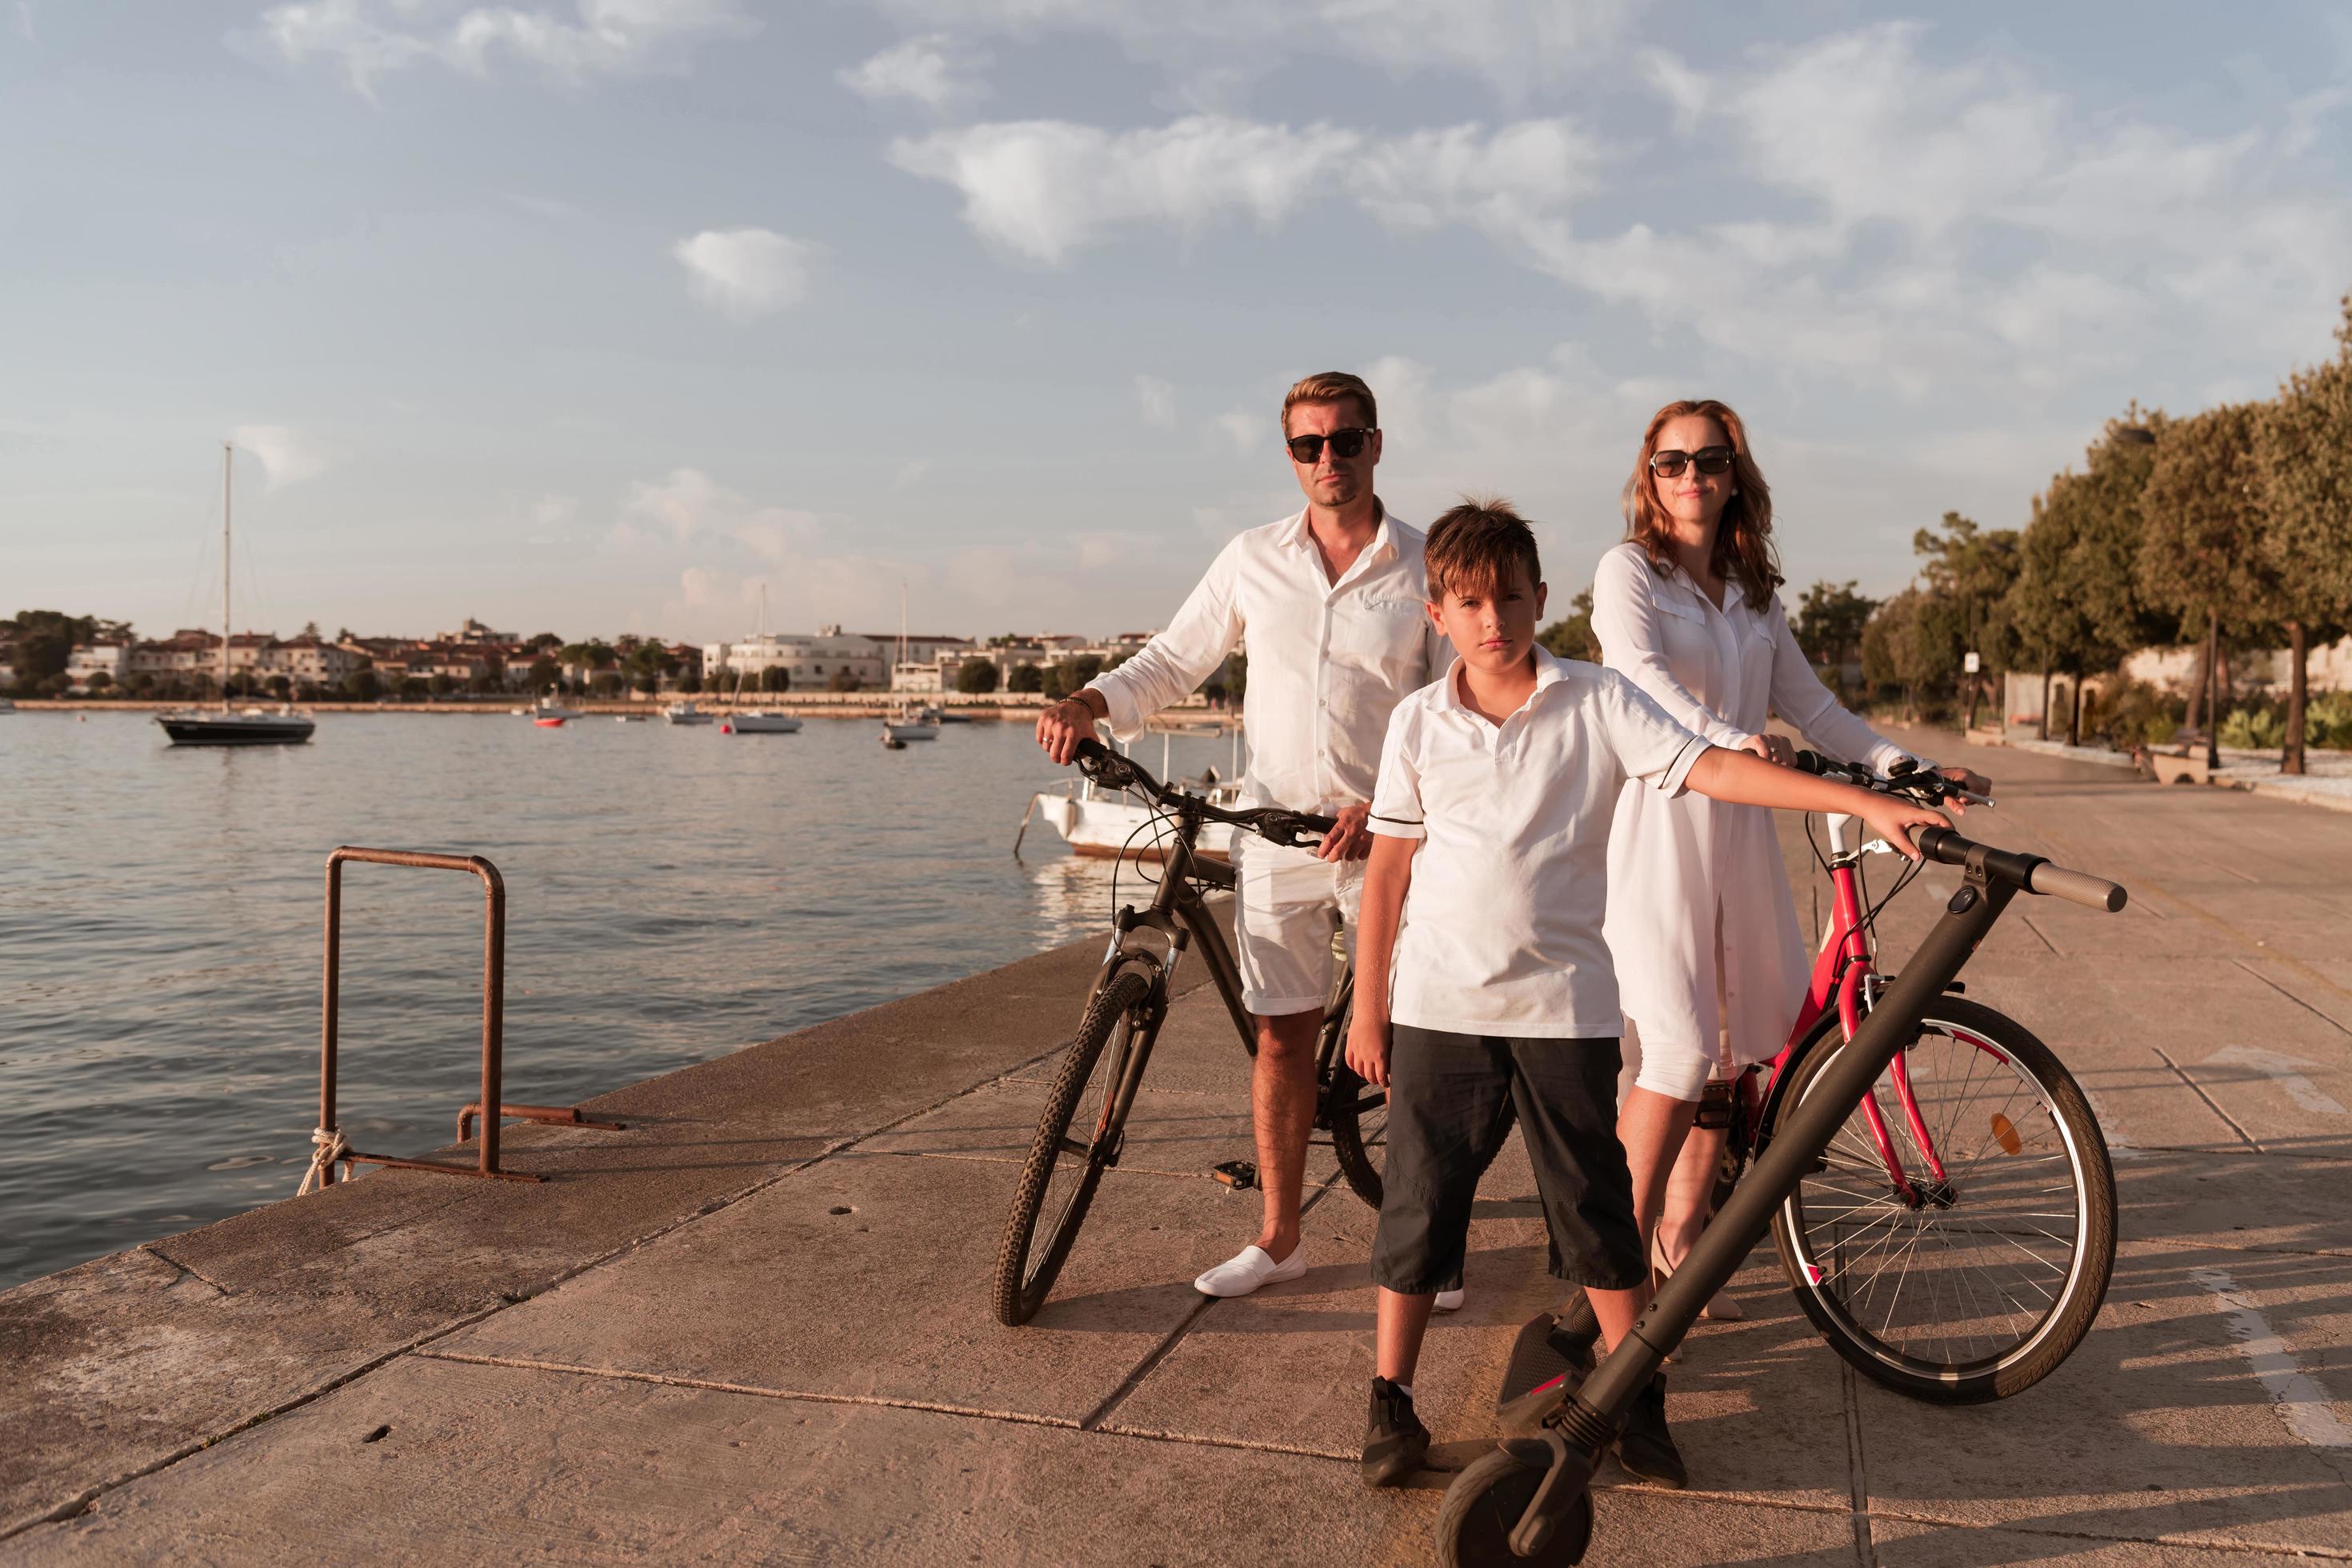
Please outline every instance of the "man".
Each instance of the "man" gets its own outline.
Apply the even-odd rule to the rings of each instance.
[[[1307,504],[1297,514],[1239,535],[1225,547],[1169,626],[1132,658],[1040,715],[1037,739],[1063,764],[1103,721],[1121,741],[1140,734],[1149,717],[1197,689],[1247,638],[1244,716],[1250,760],[1243,788],[1254,800],[1337,818],[1318,849],[1291,849],[1235,835],[1237,959],[1258,1042],[1251,1086],[1264,1217],[1256,1241],[1194,1282],[1205,1295],[1233,1298],[1306,1272],[1298,1224],[1304,1166],[1315,1105],[1314,1055],[1320,1016],[1334,977],[1331,937],[1336,925],[1352,943],[1370,801],[1387,724],[1397,703],[1446,669],[1451,647],[1423,614],[1423,535],[1387,515],[1371,482],[1383,448],[1372,391],[1354,374],[1325,372],[1292,386],[1281,409],[1284,439]],[[1442,1293],[1441,1310],[1460,1305],[1457,1288]]]

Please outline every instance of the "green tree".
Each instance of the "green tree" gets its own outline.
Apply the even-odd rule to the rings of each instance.
[[[562,676],[562,668],[555,659],[542,653],[530,663],[526,675],[526,685],[532,692],[542,692],[560,682]]]
[[[680,678],[677,683],[677,688],[681,692],[690,696],[698,694],[703,690],[704,683],[698,673],[689,672]]]
[[[85,684],[91,694],[101,696],[112,687],[114,683],[110,675],[105,669],[92,672]]]
[[[298,635],[301,637],[319,639],[323,637],[319,623],[314,620],[306,621]]]
[[[624,679],[617,671],[603,670],[594,675],[590,682],[590,689],[594,698],[609,700],[618,697],[625,689]]]
[[[759,679],[760,689],[764,692],[775,693],[789,691],[791,684],[790,669],[784,666],[772,664],[761,670]]]
[[[422,677],[407,676],[401,680],[399,689],[401,697],[407,700],[415,700],[427,695],[429,690],[428,684]]]
[[[1875,684],[1897,688],[1906,721],[1921,713],[1924,699],[1952,690],[1961,668],[1958,606],[1956,601],[1914,585],[1879,605],[1865,626],[1861,646],[1864,676]]]
[[[1537,639],[1556,658],[1595,663],[1600,663],[1601,652],[1591,626],[1593,598],[1591,589],[1588,588],[1576,595],[1570,605],[1570,614],[1543,629]]]
[[[1839,585],[1822,579],[1804,593],[1792,633],[1808,658],[1816,667],[1832,668],[1860,658],[1864,633],[1879,602],[1859,595],[1855,580]]]
[[[274,674],[267,679],[266,685],[271,695],[282,702],[289,700],[292,692],[292,683],[289,678],[282,674]]]
[[[968,694],[982,694],[996,691],[1000,679],[1000,672],[994,660],[971,659],[961,664],[957,672],[955,685],[959,692]]]
[[[1006,690],[1014,693],[1037,693],[1043,690],[1043,672],[1035,663],[1024,661],[1014,666],[1006,680]]]
[[[435,697],[446,697],[457,689],[457,681],[446,672],[436,671],[428,679],[428,691]]]
[[[342,683],[345,691],[356,700],[372,702],[379,699],[383,691],[383,680],[373,668],[363,667],[351,671],[344,677]]]
[[[2215,688],[2225,621],[2240,629],[2265,623],[2274,595],[2272,562],[2263,549],[2265,500],[2262,467],[2254,448],[2260,415],[2254,405],[2222,405],[2169,425],[2158,446],[2142,503],[2143,529],[2137,565],[2140,592],[2150,605],[2174,615],[2181,634],[2200,629],[2204,637],[2208,763],[2218,767],[2219,716]]]
[[[2275,592],[2274,608],[2289,635],[2292,672],[2282,768],[2287,773],[2304,773],[2308,706],[2307,654],[2312,638],[2330,639],[2352,621],[2352,296],[2346,296],[2336,359],[2292,374],[2257,424],[2257,450],[2266,500],[2264,550]]]
[[[1985,667],[2000,668],[2005,639],[1988,635],[1996,625],[2007,625],[1995,612],[2018,577],[2020,536],[2016,530],[1982,531],[1977,523],[1955,511],[1945,512],[1938,531],[1924,529],[1915,532],[1914,552],[1923,557],[1928,594],[1951,605],[1953,614],[1922,618],[1923,636],[1933,628],[1945,628],[1958,642],[1950,662],[1955,678],[1965,673],[1963,654],[1976,650]],[[1980,687],[1980,676],[1968,676],[1966,728],[1975,728]]]
[[[837,667],[828,679],[828,689],[835,692],[852,692],[861,689],[863,682],[852,668],[845,665]]]
[[[2125,655],[2161,637],[2163,617],[2150,612],[2137,588],[2137,563],[2142,494],[2166,421],[2162,414],[2141,415],[2136,406],[2122,419],[2112,421],[2088,453],[2085,473],[2061,472],[2034,501],[2032,518],[2020,542],[2020,571],[1999,612],[2017,639],[2018,656],[2038,664],[2044,673],[2043,732],[2047,736],[2050,677],[2054,672],[2068,676],[2073,694],[2068,729],[2070,742],[2080,743],[2081,679],[2113,668]]]

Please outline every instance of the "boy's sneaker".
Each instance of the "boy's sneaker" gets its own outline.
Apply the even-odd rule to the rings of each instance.
[[[1376,1488],[1396,1485],[1422,1468],[1431,1436],[1415,1413],[1412,1396],[1390,1380],[1376,1376],[1372,1381],[1368,1431],[1362,1453],[1362,1473],[1366,1485]]]
[[[1687,1469],[1669,1433],[1665,1417],[1666,1379],[1661,1372],[1635,1399],[1613,1449],[1621,1465],[1633,1478],[1652,1486],[1678,1490],[1687,1485]]]

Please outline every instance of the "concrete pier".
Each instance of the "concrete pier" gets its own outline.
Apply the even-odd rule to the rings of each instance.
[[[533,1187],[390,1172],[108,1258],[0,1294],[0,1562],[464,1560],[1198,1563],[1423,1562],[1446,1475],[1377,1495],[1356,1479],[1370,1356],[1370,1213],[1319,1152],[1310,1169],[1307,1278],[1244,1300],[1208,1303],[1188,1281],[1249,1237],[1257,1205],[1209,1181],[1208,1165],[1248,1152],[1246,1064],[1213,994],[1194,988],[1175,1007],[1128,1143],[1047,1310],[1016,1331],[989,1315],[989,1276],[1013,1175],[1101,944],[1094,939],[590,1101],[629,1131],[510,1128],[508,1163],[556,1178]],[[2258,796],[2159,788],[2122,772],[1926,736],[1919,747],[1994,775],[2001,805],[1964,830],[2125,881],[2134,902],[2119,916],[2021,898],[1966,974],[1969,994],[2025,1021],[2075,1069],[2115,1145],[2124,1234],[2106,1309],[2068,1365],[2019,1399],[1958,1411],[1909,1403],[1847,1372],[1794,1310],[1768,1243],[1735,1287],[1748,1321],[1700,1326],[1669,1379],[1694,1489],[1661,1495],[1603,1469],[1591,1563],[2226,1563],[2352,1552],[2352,820]],[[1467,1310],[1434,1326],[1418,1384],[1440,1465],[1460,1467],[1486,1448],[1486,1407],[1515,1326],[1553,1299],[1531,1178],[1515,1143],[1487,1178],[1474,1224]],[[1892,968],[1956,881],[1936,868],[1884,920]],[[1783,836],[1803,917],[1819,885],[1793,818]]]

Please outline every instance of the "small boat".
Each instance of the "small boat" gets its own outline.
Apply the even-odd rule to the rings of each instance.
[[[880,737],[880,742],[884,749],[897,751],[906,750],[907,742],[890,732],[887,725]]]
[[[300,744],[309,742],[316,731],[314,721],[286,706],[274,713],[255,707],[232,715],[228,708],[233,627],[230,607],[231,525],[231,489],[233,475],[233,445],[224,442],[223,498],[224,549],[221,704],[218,712],[194,711],[156,715],[156,722],[164,729],[171,744],[226,746]]]
[[[937,740],[939,732],[938,723],[924,717],[920,710],[901,708],[884,720],[885,733],[901,742]]]
[[[565,708],[555,696],[550,695],[539,699],[530,712],[535,721],[543,724],[551,720],[559,724],[567,720],[585,717],[583,711]]]
[[[755,710],[730,715],[731,732],[794,734],[803,728],[803,721],[793,715],[773,713]]]
[[[1033,795],[1013,847],[1016,855],[1031,818],[1040,818],[1063,837],[1073,853],[1082,856],[1160,860],[1166,857],[1159,843],[1163,832],[1151,826],[1155,816],[1166,822],[1167,814],[1138,795],[1099,788],[1087,779],[1066,779]],[[1240,809],[1248,804],[1238,783],[1223,781],[1212,768],[1194,779],[1169,779],[1174,786],[1227,809]],[[1195,842],[1195,852],[1207,859],[1229,860],[1234,830],[1229,824],[1204,823]],[[1168,777],[1171,759],[1167,731],[1163,730],[1162,778]],[[1239,772],[1239,743],[1235,741],[1234,768]]]
[[[561,714],[543,714],[534,716],[533,723],[536,727],[555,728],[564,726],[568,721],[567,716]]]
[[[666,706],[662,710],[665,721],[673,725],[707,725],[715,721],[716,715],[699,710],[695,702],[688,700],[678,700]]]
[[[0,697],[0,714],[8,714],[13,713],[16,710],[15,703],[10,700]]]

